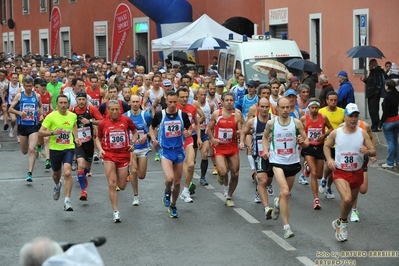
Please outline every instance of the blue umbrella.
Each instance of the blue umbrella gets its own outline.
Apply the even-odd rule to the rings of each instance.
[[[349,56],[347,57],[358,58],[377,58],[382,59],[382,57],[386,57],[384,55],[377,47],[373,46],[355,46],[345,53]]]
[[[194,51],[203,50],[214,50],[225,49],[229,48],[229,45],[224,41],[218,38],[212,37],[205,37],[197,40],[193,43],[192,43],[188,49],[189,50],[196,50]]]

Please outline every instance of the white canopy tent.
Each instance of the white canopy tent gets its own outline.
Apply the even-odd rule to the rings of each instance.
[[[152,52],[164,51],[164,52],[176,50],[185,50],[195,41],[200,38],[207,37],[216,37],[224,40],[228,39],[230,33],[232,33],[234,39],[242,39],[242,35],[236,33],[224,27],[205,14],[204,14],[194,22],[182,29],[170,35],[158,39],[152,40]]]

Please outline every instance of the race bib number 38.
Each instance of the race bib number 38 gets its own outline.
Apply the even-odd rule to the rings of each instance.
[[[165,128],[165,136],[168,138],[177,137],[181,136],[181,125],[180,121],[168,121],[164,123]]]
[[[110,139],[110,147],[113,148],[117,149],[120,148],[124,148],[126,145],[126,136],[125,132],[121,131],[113,131],[112,133],[111,131],[109,135]]]

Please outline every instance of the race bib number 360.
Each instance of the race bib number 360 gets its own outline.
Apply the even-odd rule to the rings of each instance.
[[[180,121],[168,121],[164,123],[165,135],[168,138],[177,137],[181,136],[181,125]]]
[[[112,133],[111,131],[109,135],[110,139],[110,147],[113,148],[117,149],[120,148],[124,148],[126,145],[126,136],[125,132],[121,131],[113,131]]]

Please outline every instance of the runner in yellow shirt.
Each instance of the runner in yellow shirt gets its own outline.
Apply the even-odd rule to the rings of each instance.
[[[74,113],[69,111],[68,108],[69,104],[67,96],[61,94],[57,96],[56,103],[58,109],[51,113],[45,118],[39,131],[39,135],[43,137],[50,136],[49,149],[50,147],[50,160],[53,172],[53,179],[55,183],[53,195],[53,200],[58,200],[60,196],[60,190],[62,185],[61,181],[62,165],[64,172],[64,191],[65,195],[64,206],[64,211],[73,211],[70,198],[73,183],[71,171],[72,172],[71,166],[74,155],[75,145],[79,146],[81,145],[80,140],[74,137],[77,136],[77,115]]]

